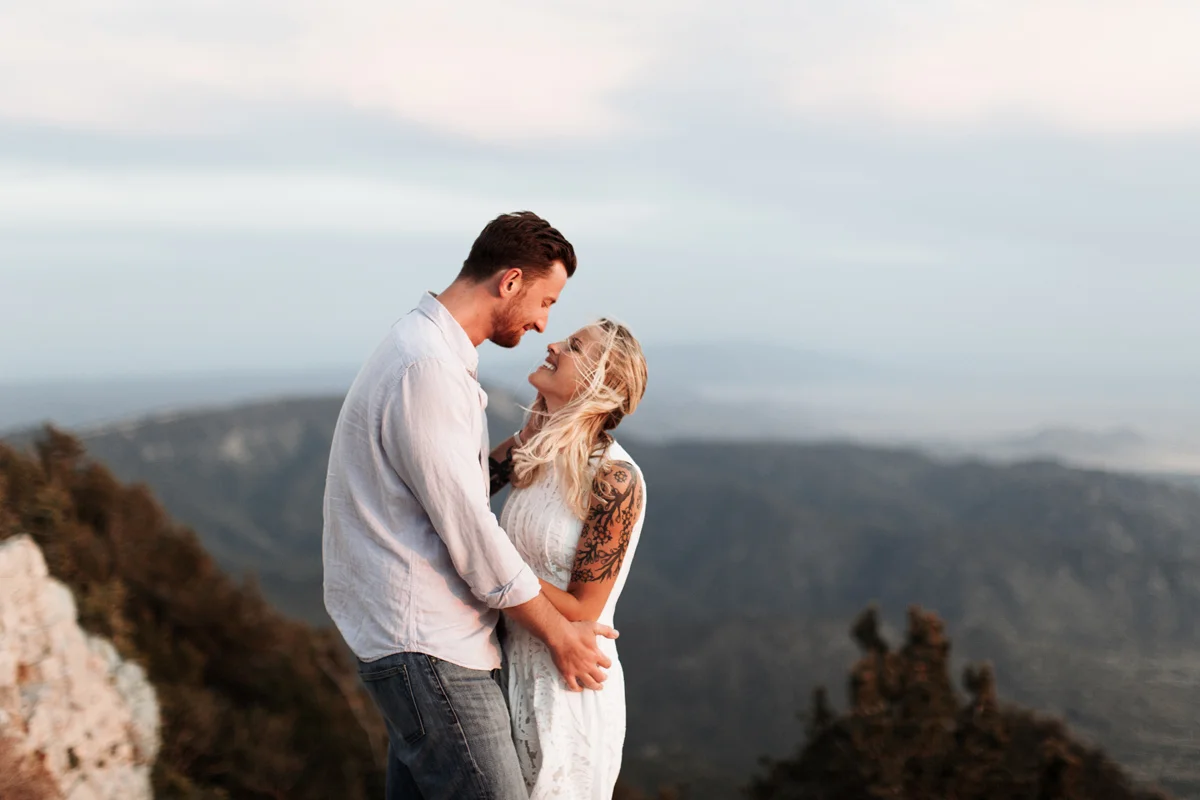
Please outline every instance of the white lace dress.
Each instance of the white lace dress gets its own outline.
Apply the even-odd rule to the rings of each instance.
[[[504,648],[508,667],[507,683],[515,744],[531,800],[611,800],[620,768],[626,725],[624,678],[614,639],[598,638],[599,647],[613,661],[602,691],[569,692],[544,643],[512,622],[505,626]],[[524,559],[541,579],[566,590],[583,524],[569,509],[560,490],[559,475],[548,469],[536,483],[524,489],[513,489],[501,513],[501,524]],[[599,621],[612,626],[614,610],[631,567],[645,517],[645,486],[643,481],[643,504],[613,589]],[[626,451],[614,442],[607,453],[610,460],[629,462],[641,480],[642,475]]]

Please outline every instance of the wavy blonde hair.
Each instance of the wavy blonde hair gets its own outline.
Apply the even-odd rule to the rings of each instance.
[[[563,493],[569,507],[578,518],[586,519],[593,494],[594,458],[603,457],[612,439],[608,432],[616,428],[624,417],[633,413],[644,395],[648,377],[647,365],[640,344],[625,325],[603,318],[589,327],[598,332],[599,352],[583,369],[584,384],[576,395],[560,409],[550,414],[542,397],[528,410],[530,417],[542,417],[541,430],[513,452],[513,487],[522,488],[532,485],[547,469],[557,465],[560,469]]]

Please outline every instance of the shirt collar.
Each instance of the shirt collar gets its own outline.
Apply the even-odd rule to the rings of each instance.
[[[478,352],[463,328],[432,292],[426,292],[421,298],[416,309],[429,318],[441,332],[454,353],[461,359],[468,371],[473,377],[477,377],[478,359]]]

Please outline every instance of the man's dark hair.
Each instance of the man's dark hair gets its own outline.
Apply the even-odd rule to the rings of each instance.
[[[569,278],[576,270],[576,257],[573,247],[560,232],[543,219],[528,210],[502,215],[488,223],[475,241],[459,275],[479,283],[503,269],[520,268],[532,279],[543,277],[548,274],[554,261],[562,262]]]

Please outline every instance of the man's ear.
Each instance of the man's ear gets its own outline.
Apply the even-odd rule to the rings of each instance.
[[[514,267],[506,270],[501,273],[498,287],[499,296],[503,299],[508,299],[519,293],[523,285],[524,276],[523,271],[519,268]]]

